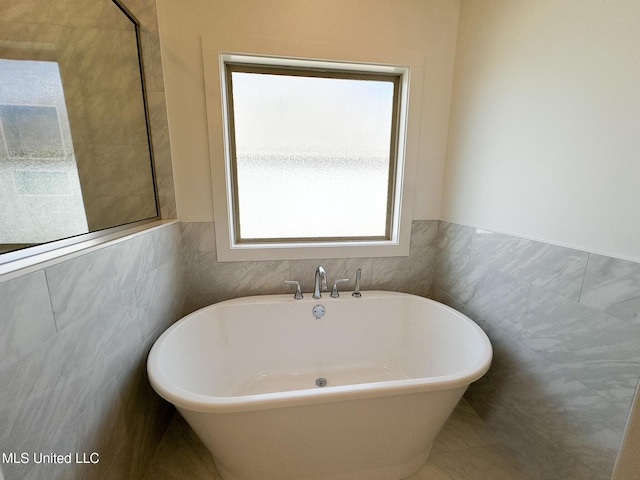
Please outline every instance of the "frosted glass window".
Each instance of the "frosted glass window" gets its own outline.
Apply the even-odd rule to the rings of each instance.
[[[58,119],[57,107],[46,106],[0,105],[0,114],[7,151],[10,157],[41,157],[48,158],[65,156],[61,133],[61,129]]]
[[[0,218],[0,251],[7,251],[89,232],[61,77],[58,63],[49,61],[0,59],[0,202],[4,213]]]
[[[393,219],[396,160],[396,132],[400,77],[395,75],[279,68],[239,64],[227,64],[227,93],[232,175],[234,228],[236,241],[317,241],[353,239],[389,239]]]

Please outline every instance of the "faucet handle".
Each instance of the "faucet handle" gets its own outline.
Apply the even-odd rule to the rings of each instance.
[[[339,279],[335,281],[333,285],[332,292],[330,295],[331,298],[338,298],[339,296],[338,287],[338,283],[342,283],[347,282],[350,280],[346,278],[342,278],[344,279]]]
[[[284,283],[287,284],[292,285],[296,285],[296,291],[294,295],[294,299],[302,299],[303,295],[301,290],[301,286],[299,282],[294,280],[285,280]]]

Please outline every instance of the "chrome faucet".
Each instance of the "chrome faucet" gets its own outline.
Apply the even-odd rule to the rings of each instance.
[[[294,299],[299,300],[299,299],[303,299],[303,296],[301,286],[299,282],[294,280],[293,281],[289,280],[285,280],[284,282],[285,284],[294,285],[296,286],[296,291],[294,295]]]
[[[347,282],[350,280],[346,278],[342,278],[344,279],[339,279],[334,282],[331,294],[330,295],[331,298],[339,298],[338,284],[341,283]]]
[[[327,286],[327,280],[325,271],[322,266],[318,266],[315,273],[314,288],[313,298],[317,299],[321,298],[321,291],[327,291],[328,287]]]
[[[352,294],[352,296],[357,298],[361,297],[360,289],[361,275],[362,269],[357,267],[355,285],[354,290]]]

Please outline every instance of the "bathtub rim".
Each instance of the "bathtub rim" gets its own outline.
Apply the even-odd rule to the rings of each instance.
[[[483,376],[489,369],[493,355],[493,349],[485,332],[470,318],[458,311],[440,302],[416,295],[392,291],[371,290],[362,292],[363,296],[378,298],[404,296],[413,298],[419,301],[434,304],[457,317],[471,328],[481,343],[481,355],[483,359],[454,374],[438,376],[373,382],[285,391],[244,395],[214,396],[199,394],[181,388],[165,375],[160,365],[160,358],[162,347],[176,330],[183,327],[193,317],[220,306],[247,303],[272,303],[293,302],[292,295],[281,294],[246,296],[215,303],[199,309],[183,317],[163,332],[153,345],[147,359],[147,374],[153,389],[163,398],[177,407],[197,412],[220,413],[240,412],[294,406],[409,394],[458,388],[469,385]],[[346,301],[360,301],[349,296]],[[332,302],[341,299],[325,299]]]

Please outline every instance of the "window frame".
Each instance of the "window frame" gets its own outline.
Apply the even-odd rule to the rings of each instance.
[[[395,204],[398,200],[396,196],[398,172],[398,152],[400,116],[402,97],[402,72],[387,72],[329,68],[305,67],[290,65],[229,61],[224,61],[224,84],[226,100],[225,111],[225,118],[227,130],[228,166],[231,190],[228,194],[231,205],[233,240],[237,245],[302,244],[360,242],[392,241],[394,230]],[[245,238],[241,235],[239,190],[238,185],[238,170],[236,149],[235,118],[233,98],[233,75],[237,72],[242,73],[293,76],[308,78],[323,78],[345,80],[361,80],[390,82],[393,86],[391,121],[391,128],[389,142],[389,161],[386,196],[385,235],[368,236],[364,235],[352,236],[293,237]]]
[[[212,190],[212,218],[207,215],[207,207],[203,205],[197,218],[193,217],[190,221],[214,221],[213,247],[218,262],[267,261],[312,259],[363,258],[409,256],[419,152],[425,58],[423,52],[411,50],[395,51],[379,49],[365,54],[341,44],[315,50],[315,58],[300,56],[301,51],[309,48],[291,48],[265,49],[258,46],[243,45],[244,53],[230,45],[225,48],[213,38],[203,38],[202,53]],[[399,160],[396,171],[396,197],[392,238],[388,240],[363,241],[251,244],[234,242],[233,233],[233,219],[231,214],[229,154],[228,143],[228,128],[225,120],[226,96],[224,63],[237,61],[264,64],[291,65],[301,67],[352,70],[356,67],[365,71],[395,72],[402,74],[402,100],[399,115],[398,156]],[[296,215],[309,214],[304,206],[291,206]]]

